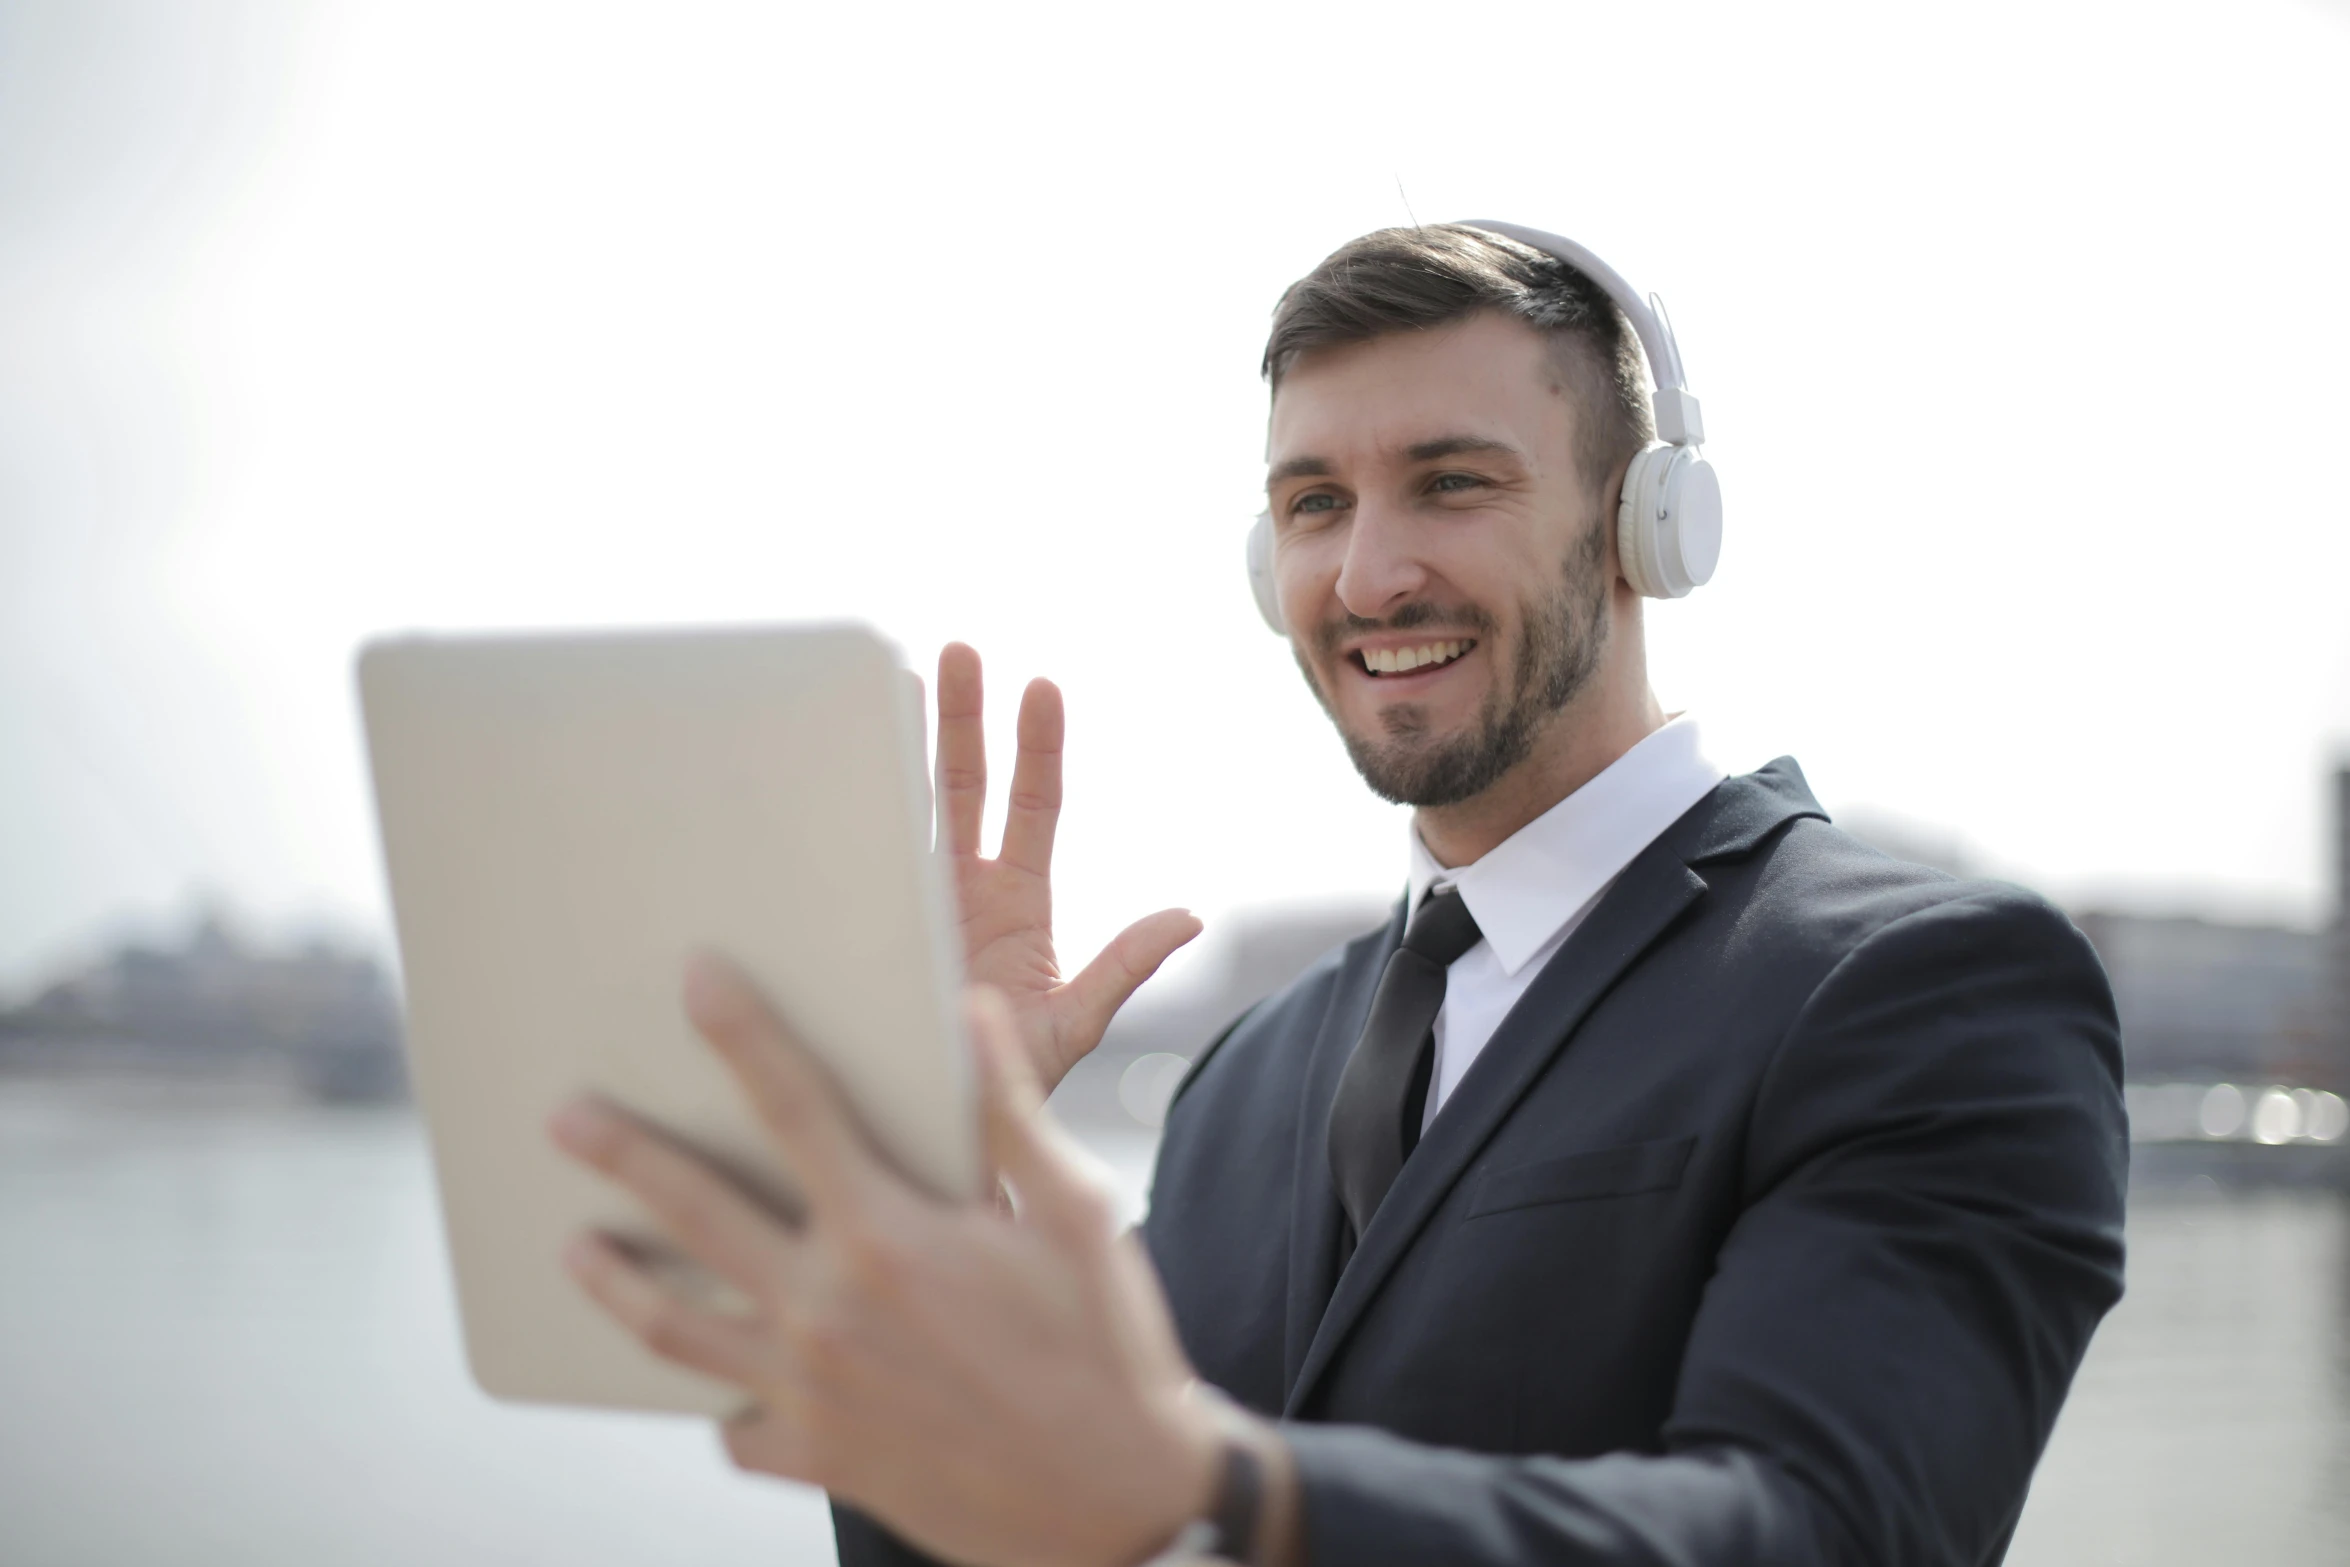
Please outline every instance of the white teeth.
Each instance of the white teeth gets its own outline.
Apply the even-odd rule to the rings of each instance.
[[[1397,649],[1366,649],[1361,655],[1366,668],[1374,673],[1387,674],[1408,672],[1423,667],[1447,663],[1465,653],[1470,645],[1467,641],[1453,640],[1411,648]]]

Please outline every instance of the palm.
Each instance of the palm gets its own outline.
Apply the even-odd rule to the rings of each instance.
[[[1098,1042],[1119,1005],[1178,947],[1198,933],[1199,922],[1183,910],[1164,910],[1131,925],[1075,977],[1063,978],[1051,934],[1050,860],[1061,802],[1061,753],[1065,725],[1059,692],[1046,680],[1030,682],[1019,713],[1017,750],[1000,854],[992,859],[980,854],[986,787],[982,681],[978,654],[963,644],[948,644],[939,663],[937,809],[940,840],[954,868],[967,974],[1004,995],[1026,1055],[1048,1091]]]

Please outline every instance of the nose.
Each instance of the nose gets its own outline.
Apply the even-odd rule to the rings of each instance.
[[[1429,574],[1416,553],[1421,541],[1415,519],[1398,507],[1359,502],[1350,522],[1345,552],[1334,592],[1349,615],[1373,620],[1408,601],[1425,586]]]

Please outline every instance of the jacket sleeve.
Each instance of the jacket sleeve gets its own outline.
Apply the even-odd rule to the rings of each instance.
[[[1745,1131],[1746,1204],[1721,1249],[1688,1343],[1661,1452],[1573,1460],[1485,1456],[1421,1447],[1369,1429],[1288,1425],[1302,1480],[1311,1560],[1319,1564],[1671,1564],[1690,1567],[1831,1563],[1974,1567],[2011,1533],[2033,1469],[2095,1325],[2121,1294],[2127,1147],[2117,1028],[2107,982],[2085,940],[2052,908],[2017,889],[1981,887],[1878,928],[1828,972],[1779,1044]]]

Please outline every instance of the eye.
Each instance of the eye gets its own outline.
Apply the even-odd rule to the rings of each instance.
[[[1296,499],[1291,508],[1293,514],[1317,514],[1334,510],[1338,504],[1337,497],[1326,492],[1310,492]]]
[[[1446,473],[1436,476],[1430,483],[1430,490],[1440,493],[1452,493],[1482,485],[1485,481],[1477,476],[1464,473]]]

